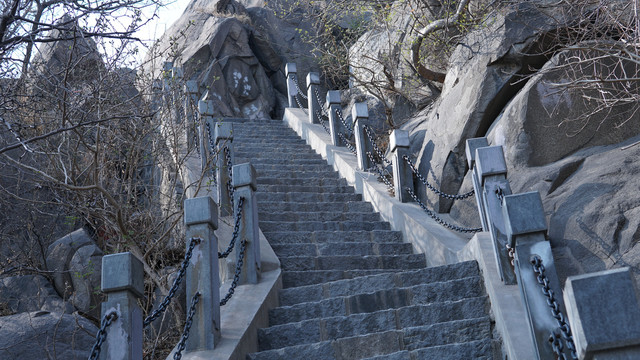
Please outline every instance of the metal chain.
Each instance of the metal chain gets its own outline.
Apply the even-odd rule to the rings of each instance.
[[[295,85],[297,89],[298,93],[303,99],[308,100],[308,97],[304,95],[303,91],[302,91],[298,82],[297,75],[297,74],[292,73],[292,78]]]
[[[535,255],[531,260],[532,267],[537,276],[536,278],[542,289],[542,293],[547,297],[547,305],[550,307],[552,315],[556,320],[563,338],[567,347],[570,351],[573,359],[578,359],[575,346],[572,336],[571,331],[565,317],[560,310],[559,304],[555,298],[554,291],[550,288],[548,279],[545,274],[545,269],[541,256]]]
[[[240,278],[242,268],[245,254],[247,241],[243,240],[241,243],[240,253],[238,259],[234,276],[231,286],[228,291],[224,298],[220,302],[220,306],[226,305],[226,303],[230,300],[234,293]]]
[[[507,243],[506,246],[507,252],[508,250],[508,255],[510,259],[510,263],[513,269],[515,266],[515,249],[513,248]]]
[[[454,195],[445,193],[436,188],[432,185],[420,174],[415,166],[411,161],[407,155],[404,155],[403,158],[407,163],[410,167],[412,171],[415,175],[428,189],[442,197],[449,199],[461,200],[469,197],[474,195],[474,189],[466,193],[458,195]]]
[[[298,97],[299,93],[295,95],[294,94],[294,98],[299,107],[300,108],[302,109],[304,113],[308,115],[308,111],[307,110],[302,104],[299,98]]]
[[[197,244],[200,244],[203,240],[197,237],[191,238],[188,250],[186,252],[185,257],[178,272],[178,274],[173,283],[172,286],[167,295],[156,310],[144,320],[143,327],[147,326],[161,315],[165,311],[173,297],[174,297],[183,278],[189,265],[193,250]]]
[[[101,326],[99,330],[96,335],[96,342],[92,348],[89,360],[94,360],[98,358],[101,350],[101,347],[106,338],[107,333],[106,329],[110,326],[112,322],[118,318],[116,311],[111,311],[104,316],[101,322]]]
[[[373,166],[369,169],[367,170],[373,169],[378,173],[381,179],[386,185],[389,189],[394,189],[394,188],[393,184],[391,184],[387,177],[388,171],[385,169],[381,169],[376,162],[371,152],[366,152],[367,155],[373,164]],[[384,173],[386,172],[387,174]]]
[[[452,230],[464,233],[476,233],[482,231],[482,228],[466,228],[451,224],[439,217],[433,212],[426,207],[418,198],[414,192],[409,188],[405,188],[405,189],[413,199],[427,214],[439,224],[443,226]]]
[[[316,110],[316,115],[320,123],[326,132],[330,135],[331,135],[330,129],[328,128],[326,124],[326,120],[324,119],[324,115],[320,113],[320,112]]]
[[[244,197],[240,197],[238,205],[238,212],[236,216],[233,233],[232,238],[226,251],[222,253],[218,252],[218,258],[225,258],[229,256],[233,249],[238,236],[243,209],[243,204],[245,199]]]
[[[362,129],[366,132],[365,133],[369,139],[374,151],[381,160],[384,166],[385,165],[391,165],[391,162],[385,158],[384,154],[381,150],[377,145],[374,138],[375,138],[373,131],[368,125],[364,125]]]
[[[556,356],[556,359],[565,360],[566,360],[566,356],[563,352],[563,346],[558,336],[555,332],[551,332],[551,333],[548,340],[551,344],[552,348],[553,351]]]
[[[181,338],[177,346],[176,354],[174,352],[174,360],[180,360],[182,356],[182,352],[186,346],[186,342],[189,336],[190,329],[192,325],[193,319],[194,314],[195,316],[196,306],[201,295],[200,292],[196,292],[193,297],[191,303],[188,314],[183,331]]]
[[[350,132],[349,137],[350,137],[353,132],[353,130],[352,126],[348,125],[348,124],[344,118],[341,109],[336,109],[336,113],[338,117],[338,118],[346,129]]]
[[[323,115],[326,117],[330,116],[329,115],[329,114],[326,107],[322,105],[323,104],[320,100],[320,94],[318,88],[319,87],[314,87],[314,91],[316,98],[317,103],[319,104]]]
[[[232,169],[233,165],[231,157],[230,150],[228,146],[225,146],[223,150],[227,167],[228,174],[228,178],[229,178],[226,184],[227,188],[228,195],[230,200],[230,203],[233,204],[234,200],[234,189],[232,185],[232,181],[233,175]]]
[[[206,125],[210,149],[212,152],[215,148],[215,146],[209,122],[206,122]]]
[[[355,148],[351,145],[349,141],[346,137],[342,132],[339,132],[338,135],[343,141],[346,147],[355,155],[357,155],[357,152]]]

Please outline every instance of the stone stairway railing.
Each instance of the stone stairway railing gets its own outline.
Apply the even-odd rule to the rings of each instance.
[[[527,321],[535,354],[526,354],[520,357],[543,359],[592,358],[605,359],[640,358],[640,309],[634,281],[628,268],[611,270],[567,278],[564,295],[556,273],[550,242],[545,237],[547,226],[539,193],[511,194],[504,157],[501,146],[489,146],[486,138],[468,139],[467,144],[467,158],[473,174],[474,192],[483,228],[469,229],[448,223],[422,203],[415,194],[413,175],[430,190],[443,197],[464,198],[474,194],[450,195],[441,193],[420,175],[408,157],[409,137],[406,131],[396,129],[390,135],[389,148],[392,158],[392,177],[386,169],[386,159],[376,145],[367,123],[368,115],[366,103],[356,103],[352,110],[353,125],[347,124],[342,116],[339,91],[328,91],[324,107],[320,98],[318,73],[308,73],[306,96],[299,83],[295,64],[286,64],[289,104],[290,108],[302,108],[309,124],[319,124],[329,135],[331,144],[335,147],[347,146],[357,159],[357,168],[361,171],[377,170],[381,180],[394,190],[396,199],[401,202],[416,201],[425,212],[438,223],[452,230],[463,232],[489,232],[494,251],[483,255],[495,257],[495,269],[505,288],[518,286],[526,319],[512,319],[507,313],[496,317],[496,321]],[[518,354],[513,342],[505,341],[506,354]],[[338,158],[333,150],[319,149],[326,158]],[[498,324],[504,338],[510,337],[507,331],[511,326],[507,324]],[[504,299],[489,291],[492,303],[501,303]],[[351,133],[355,136],[355,146],[348,141]],[[312,141],[304,127],[297,132],[307,134],[307,140]],[[303,108],[303,102],[308,102],[308,109]],[[490,259],[476,259],[481,263]]]
[[[165,77],[163,87],[163,101],[157,101],[158,107],[169,104],[167,112],[171,122],[186,118],[184,130],[186,152],[196,150],[200,159],[198,169],[182,169],[192,174],[183,178],[191,180],[196,173],[209,177],[217,189],[216,193],[219,205],[209,195],[184,199],[184,220],[186,236],[186,248],[185,257],[169,292],[158,308],[145,318],[139,304],[144,294],[144,269],[141,260],[127,252],[103,256],[101,290],[108,299],[102,305],[102,322],[90,359],[142,359],[143,330],[153,321],[164,314],[184,278],[186,284],[187,316],[181,339],[172,352],[172,359],[179,359],[191,353],[206,354],[210,358],[240,358],[253,349],[249,347],[238,352],[239,342],[247,341],[246,327],[256,328],[265,325],[256,321],[257,312],[265,313],[262,304],[271,301],[281,282],[279,272],[261,280],[261,235],[258,225],[258,210],[256,198],[256,171],[250,163],[234,165],[232,123],[214,123],[211,101],[200,100],[195,82],[187,80],[184,90],[175,88],[182,78],[180,68],[172,68],[169,62],[165,66],[165,74],[173,74]],[[222,344],[227,348],[217,354],[206,353],[218,348],[221,341],[222,324],[220,307],[227,304],[238,288],[242,284],[257,284],[255,289],[243,292],[245,296],[252,292],[250,301],[261,300],[257,310],[252,312],[246,305],[246,300],[237,300],[245,307],[231,309],[233,317],[242,324],[234,325],[235,344]],[[220,268],[219,260],[231,256],[236,256],[233,280],[226,291],[226,296],[221,299]],[[225,251],[219,252],[217,233],[219,217],[232,216],[234,220],[233,233]],[[173,111],[171,103],[184,95],[184,113]],[[196,100],[198,112],[193,111]]]

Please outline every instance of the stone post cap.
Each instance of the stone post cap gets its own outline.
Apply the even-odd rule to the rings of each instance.
[[[136,296],[142,298],[144,295],[144,269],[141,261],[129,252],[120,253],[103,256],[102,261],[101,284],[101,288],[103,292],[107,293],[126,290],[131,292]]]
[[[484,180],[487,176],[504,174],[506,176],[507,172],[507,168],[502,146],[490,146],[478,148],[476,150],[475,160],[478,171],[478,175],[481,185],[484,185]]]
[[[249,163],[242,163],[244,164],[234,165],[232,171],[233,175],[232,182],[233,187],[236,188],[249,185],[254,192],[257,189],[256,172],[255,168]]]
[[[312,85],[319,85],[320,83],[320,78],[318,73],[316,72],[309,72],[307,75],[306,79],[307,83],[307,87],[311,86]]]
[[[486,137],[482,137],[480,138],[472,138],[466,140],[466,156],[469,168],[473,168],[475,161],[476,151],[478,148],[487,147],[489,146],[488,141]]]
[[[182,79],[184,75],[184,72],[182,67],[173,67],[172,72],[172,77],[175,79]]]
[[[547,228],[542,201],[538,191],[530,192],[504,196],[502,208],[505,221],[505,230],[511,246],[515,247],[515,236],[542,232],[546,232]]]
[[[229,122],[219,122],[215,124],[214,129],[215,139],[216,145],[219,141],[224,140],[233,140],[233,124]]]
[[[336,90],[331,90],[327,92],[326,97],[326,102],[331,105],[334,104],[340,104],[341,102],[341,100],[340,91]]]
[[[207,115],[212,116],[214,112],[214,104],[212,100],[199,100],[198,103],[198,111],[203,115]]]
[[[640,345],[640,306],[637,289],[632,275],[629,268],[625,267],[581,275],[568,277],[565,284],[564,297],[566,309],[578,355],[581,360],[595,352],[605,350],[610,350]],[[624,359],[638,358],[638,348],[634,352]]]
[[[409,133],[405,130],[396,129],[391,132],[390,138],[389,148],[391,152],[395,151],[397,147],[408,148],[410,145]]]
[[[354,124],[356,122],[358,118],[365,118],[365,119],[369,117],[367,103],[365,102],[361,102],[359,103],[355,103],[352,109],[352,116]]]
[[[217,205],[211,197],[207,196],[203,196],[184,200],[184,217],[185,225],[209,224],[214,230],[218,228],[218,212]]]
[[[173,62],[169,61],[165,61],[163,64],[163,71],[168,71],[172,70],[173,66]]]
[[[290,73],[297,73],[296,63],[287,63],[285,66],[285,73],[287,77]]]
[[[198,93],[198,84],[196,80],[187,80],[185,86],[185,92],[193,94],[194,93]]]

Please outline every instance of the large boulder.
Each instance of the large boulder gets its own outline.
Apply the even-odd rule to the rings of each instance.
[[[84,246],[93,244],[93,241],[87,233],[85,229],[79,229],[53,242],[48,248],[46,256],[46,265],[48,270],[52,272],[53,283],[56,290],[63,298],[67,298],[71,295],[73,287],[71,275],[69,268],[69,264],[77,250]]]
[[[62,300],[48,280],[44,276],[38,275],[26,275],[9,277],[0,279],[0,303],[5,314],[13,314],[26,312],[45,311],[61,313],[73,313],[75,310],[71,304]]]
[[[89,358],[92,347],[95,342],[95,335],[99,329],[88,320],[76,314],[63,314],[44,311],[39,311],[0,317],[0,358],[6,360],[45,359],[84,359]]]

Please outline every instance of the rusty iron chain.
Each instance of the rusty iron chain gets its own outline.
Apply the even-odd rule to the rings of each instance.
[[[195,246],[201,243],[203,239],[196,237],[192,237],[190,241],[189,247],[185,254],[185,257],[178,272],[178,274],[173,283],[171,288],[166,296],[156,310],[153,311],[148,317],[144,319],[143,328],[148,326],[152,322],[156,319],[165,311],[173,297],[174,297],[185,274],[191,258]]]
[[[235,271],[234,278],[228,292],[225,296],[220,302],[220,306],[226,305],[233,295],[238,284],[241,273],[245,255],[247,242],[245,239],[241,243],[240,253],[237,262]]]
[[[193,316],[195,315],[196,307],[199,301],[201,294],[200,292],[196,292],[193,297],[191,303],[181,338],[177,346],[176,354],[174,352],[174,360],[180,360],[182,356],[182,351],[184,351],[189,334],[193,321]]]
[[[457,195],[448,194],[441,191],[429,183],[427,179],[420,174],[415,166],[411,161],[407,155],[403,155],[403,159],[410,167],[412,171],[415,175],[427,188],[441,197],[448,198],[446,199],[462,200],[474,195],[475,191],[473,190],[463,194]]]
[[[106,314],[103,318],[101,322],[101,326],[99,330],[96,335],[96,342],[92,348],[89,360],[93,360],[98,359],[99,355],[100,355],[101,347],[106,338],[107,334],[107,329],[112,323],[112,322],[118,318],[118,315],[115,310]]]
[[[467,228],[458,226],[447,222],[441,218],[437,216],[434,212],[430,210],[420,201],[415,193],[408,187],[405,189],[413,199],[427,214],[439,224],[443,226],[452,230],[464,233],[476,233],[482,231],[482,228]]]

